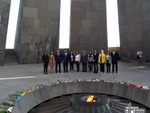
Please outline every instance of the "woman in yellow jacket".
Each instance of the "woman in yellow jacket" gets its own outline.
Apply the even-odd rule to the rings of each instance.
[[[105,59],[105,55],[103,50],[101,50],[101,53],[99,55],[98,61],[100,64],[100,72],[103,73],[104,73],[104,67]]]

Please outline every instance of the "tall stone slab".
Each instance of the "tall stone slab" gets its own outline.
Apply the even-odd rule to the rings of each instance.
[[[119,14],[120,32],[120,42],[121,56],[122,60],[135,60],[136,58],[136,53],[139,48],[143,51],[143,60],[146,61],[150,61],[150,51],[149,53],[150,45],[150,7],[150,0],[118,0]]]
[[[22,22],[23,10],[24,0],[20,0],[20,3],[18,15],[18,20],[16,28],[16,30],[15,43],[14,48],[16,55],[18,59],[17,59],[21,64],[21,59],[20,61],[21,55],[21,37],[20,39],[21,36]]]
[[[54,50],[58,49],[59,35],[59,29],[60,9],[60,0],[23,0],[21,8],[22,10],[19,15],[18,27],[18,31],[16,37],[15,50],[19,59],[19,63],[37,63],[41,62],[41,59],[44,51],[47,51]]]
[[[88,51],[91,50],[96,49],[100,52],[101,49],[105,50],[106,53],[107,49],[107,34],[106,15],[106,0],[72,0],[71,17],[71,28],[70,45],[70,49],[73,50],[77,50],[81,51],[84,50]]]
[[[5,50],[6,40],[7,33],[8,23],[9,16],[10,6],[10,0],[0,0],[0,65],[3,65],[4,63]]]

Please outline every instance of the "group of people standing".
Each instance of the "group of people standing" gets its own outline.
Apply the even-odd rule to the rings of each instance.
[[[61,63],[63,63],[63,67],[64,73],[68,73],[68,65],[70,62],[70,71],[73,72],[74,70],[74,64],[76,64],[77,70],[78,73],[80,70],[80,63],[82,63],[82,72],[87,72],[87,67],[89,68],[89,72],[92,72],[94,66],[94,73],[98,73],[98,64],[100,64],[100,72],[103,73],[104,73],[105,69],[105,65],[106,63],[107,73],[110,73],[111,63],[112,65],[112,73],[114,73],[114,68],[116,68],[116,74],[118,71],[118,52],[114,51],[116,50],[114,48],[112,53],[111,53],[108,51],[106,55],[105,55],[103,50],[101,50],[100,54],[98,53],[96,49],[93,51],[95,52],[89,51],[89,53],[87,54],[84,49],[82,54],[80,54],[79,51],[76,51],[74,56],[74,53],[71,51],[69,54],[65,49],[63,53],[60,53],[60,52],[58,49],[55,55],[53,51],[51,51],[49,57],[47,52],[44,52],[44,54],[42,58],[42,60],[44,64],[44,74],[48,74],[48,64],[50,64],[50,68],[51,74],[53,74],[54,66],[55,64],[55,70],[56,74],[58,72],[57,68],[59,67],[59,73],[61,73]]]

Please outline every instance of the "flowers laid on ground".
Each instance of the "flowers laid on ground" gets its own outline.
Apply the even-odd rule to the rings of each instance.
[[[9,99],[10,97],[11,102],[5,102],[0,105],[0,110],[3,110],[1,111],[0,112],[1,113],[11,113],[12,111],[12,109],[16,102],[18,102],[18,101],[20,98],[21,97],[29,93],[39,89],[41,88],[45,88],[45,87],[59,84],[63,83],[76,82],[76,83],[79,82],[98,82],[102,83],[100,82],[111,83],[117,84],[130,85],[128,86],[139,88],[144,89],[148,91],[150,91],[150,87],[146,85],[143,85],[129,82],[125,81],[119,81],[107,80],[91,79],[82,79],[84,80],[78,79],[74,79],[76,80],[63,80],[65,81],[58,80],[54,82],[51,82],[47,84],[38,84],[32,87],[28,90],[27,90],[13,94],[9,94]]]
[[[3,111],[0,111],[0,113],[12,113],[10,112],[5,110],[1,110]]]
[[[14,106],[12,102],[4,102],[0,104],[0,109],[1,109],[0,113],[12,113],[8,111],[8,109],[12,109],[13,105]]]

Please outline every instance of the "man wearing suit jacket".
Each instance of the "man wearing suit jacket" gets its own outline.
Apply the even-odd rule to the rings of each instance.
[[[59,51],[58,49],[57,52],[55,55],[56,69],[55,67],[56,74],[57,72],[57,67],[59,64],[59,73],[61,73],[61,66],[62,56],[60,52]]]
[[[112,54],[111,52],[112,64],[112,73],[114,73],[114,65],[116,68],[116,74],[118,71],[118,58],[119,56],[118,51],[117,53],[115,49],[114,48]]]
[[[65,72],[68,73],[68,67],[69,57],[69,53],[68,55],[67,50],[64,50],[64,52],[62,56],[63,66],[64,70],[64,74]]]
[[[98,62],[99,52],[98,54],[96,49],[95,49],[93,54],[94,58],[93,57],[94,61],[94,71],[97,72],[98,72]]]
[[[86,72],[87,70],[87,68],[88,56],[85,52],[85,50],[83,50],[83,54],[81,55],[81,59],[83,70],[83,72]]]

